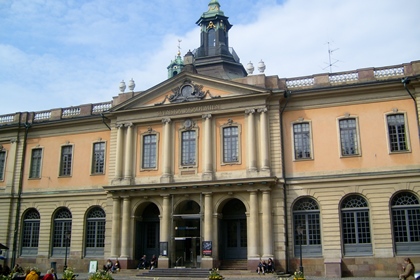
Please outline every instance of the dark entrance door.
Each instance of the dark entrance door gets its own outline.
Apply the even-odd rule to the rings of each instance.
[[[136,224],[136,244],[135,257],[138,261],[143,255],[146,255],[149,261],[153,255],[159,256],[159,226],[160,228],[159,219],[159,210],[155,204],[149,204],[144,210],[141,218]]]
[[[237,199],[233,199],[226,204],[223,209],[223,219],[221,223],[221,235],[222,239],[220,251],[223,259],[247,259],[247,235],[246,216],[245,214],[246,210],[244,205],[241,201]]]

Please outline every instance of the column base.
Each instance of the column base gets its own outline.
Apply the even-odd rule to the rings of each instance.
[[[339,258],[335,259],[326,259],[324,260],[325,270],[325,277],[341,278],[342,275],[341,270],[341,259]]]
[[[203,173],[202,176],[202,180],[205,181],[212,181],[214,178],[214,176],[212,172],[205,172],[207,173]]]
[[[173,175],[167,174],[163,175],[160,179],[160,182],[163,183],[172,183],[173,181]]]
[[[168,257],[160,256],[159,255],[158,262],[158,268],[170,268],[170,261]]]
[[[211,257],[203,257],[201,263],[201,268],[208,269],[216,268],[215,267],[215,260]]]

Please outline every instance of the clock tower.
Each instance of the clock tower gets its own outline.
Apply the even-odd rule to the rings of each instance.
[[[211,0],[208,6],[208,11],[203,13],[199,20],[195,23],[201,27],[201,34],[200,47],[194,52],[194,65],[197,73],[225,79],[232,79],[247,76],[247,73],[233,49],[229,47],[228,32],[232,26],[220,8],[220,3],[216,0]]]

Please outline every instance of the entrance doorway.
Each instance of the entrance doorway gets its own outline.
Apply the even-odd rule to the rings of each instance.
[[[174,232],[173,253],[172,257],[173,263],[173,267],[197,268],[200,267],[201,261],[201,252],[200,248],[201,240],[201,221],[200,206],[195,201],[189,200],[180,204],[177,208],[173,217]]]
[[[223,218],[221,222],[220,232],[221,236],[221,245],[220,250],[222,259],[228,260],[237,259],[247,259],[247,234],[246,209],[244,204],[240,200],[236,199],[231,199],[223,208]]]
[[[160,213],[158,208],[155,204],[151,203],[147,206],[146,206],[140,215],[136,213],[136,216],[140,216],[141,218],[137,220],[136,224],[135,255],[135,259],[138,260],[144,255],[146,255],[148,260],[154,255],[159,256],[159,229],[160,225],[159,220],[159,215]]]

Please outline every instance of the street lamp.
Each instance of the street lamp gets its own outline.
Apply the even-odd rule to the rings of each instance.
[[[299,249],[300,255],[300,261],[299,272],[300,270],[303,274],[304,273],[304,269],[302,263],[302,244],[303,232],[304,228],[300,225],[298,225],[296,231],[297,229],[297,232],[299,237],[299,241],[300,251]]]
[[[67,258],[69,242],[71,234],[70,231],[67,231],[65,234],[65,257],[64,268],[64,272],[67,268]]]

